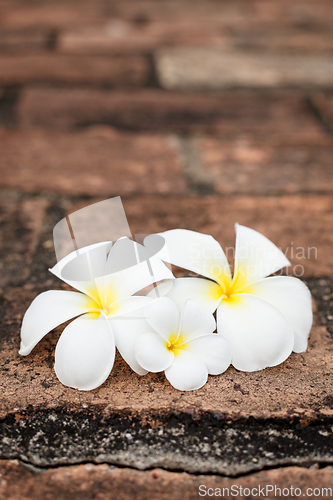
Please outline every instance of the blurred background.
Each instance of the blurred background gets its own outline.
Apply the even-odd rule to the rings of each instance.
[[[321,238],[328,255],[333,243],[331,194],[333,189],[332,148],[333,114],[333,10],[330,0],[0,0],[0,181],[2,234],[1,251],[11,255],[5,267],[13,274],[18,265],[8,230],[17,224],[16,235],[22,239],[14,245],[16,255],[28,250],[32,263],[39,247],[53,258],[52,228],[66,213],[98,200],[121,195],[133,233],[147,233],[179,226],[211,233],[223,243],[233,245],[233,222],[251,225],[285,247],[298,244],[312,246]],[[333,262],[319,272],[317,262],[307,262],[309,276],[333,272]]]

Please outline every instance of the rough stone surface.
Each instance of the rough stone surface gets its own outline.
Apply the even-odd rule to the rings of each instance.
[[[1,151],[0,166],[0,186],[15,188],[30,192],[55,192],[73,195],[85,195],[114,196],[141,193],[178,194],[186,191],[185,181],[171,139],[167,137],[126,134],[118,133],[109,127],[91,127],[93,128],[69,134],[54,132],[0,132],[0,147]]]
[[[227,136],[247,134],[262,136],[276,136],[311,142],[321,140],[324,134],[320,123],[310,112],[309,107],[304,99],[293,94],[289,94],[227,93],[200,94],[194,93],[169,93],[155,89],[146,89],[134,92],[85,89],[67,89],[31,88],[23,91],[18,108],[18,121],[24,127],[50,127],[63,129],[99,123],[108,124],[121,129],[154,131],[158,130],[185,133],[197,133],[204,132]]]
[[[139,56],[130,57],[113,58],[100,56],[75,58],[69,55],[47,54],[40,54],[36,55],[23,55],[0,57],[0,85],[15,85],[31,83],[41,83],[96,84],[106,84],[114,86],[142,86],[147,83],[149,76],[149,69],[148,62]]]
[[[274,490],[270,491],[271,486],[282,489],[288,488],[290,494],[285,490],[283,497],[289,500],[295,498],[295,491],[298,487],[305,496],[308,488],[312,489],[319,488],[319,493],[324,497],[326,491],[321,488],[333,488],[333,471],[330,466],[320,470],[310,470],[299,467],[288,467],[275,470],[264,471],[249,475],[243,478],[229,479],[211,475],[207,476],[203,475],[195,476],[184,473],[169,472],[159,469],[144,472],[128,469],[120,469],[106,465],[97,465],[90,464],[46,470],[28,466],[16,460],[2,460],[0,464],[1,481],[0,486],[0,500],[42,500],[46,499],[51,500],[81,500],[83,496],[87,500],[110,500],[116,498],[120,500],[144,500],[148,499],[153,500],[191,500],[199,497],[199,488],[202,484],[201,492],[208,491],[208,488],[214,488],[208,493],[219,493],[219,488],[224,499],[241,498],[245,488],[251,489],[261,487],[265,495],[268,485],[266,498],[276,498]],[[259,490],[253,490],[254,495]]]
[[[200,154],[204,170],[210,174],[214,191],[223,194],[245,193],[264,194],[306,192],[333,192],[333,172],[332,168],[333,154],[333,142],[329,140],[326,145],[322,144],[315,145],[281,144],[272,142],[252,141],[245,138],[234,141],[225,141],[212,138],[203,138],[197,142],[196,146]]]
[[[333,63],[331,57],[322,55],[318,56],[292,56],[268,54],[228,52],[214,49],[196,48],[177,48],[173,49],[164,49],[158,52],[155,59],[159,80],[164,88],[173,90],[184,89],[220,89],[236,87],[257,87],[261,88],[280,87],[331,87],[333,82]]]

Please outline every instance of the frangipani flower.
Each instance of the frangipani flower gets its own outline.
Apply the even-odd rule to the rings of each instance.
[[[271,274],[291,264],[284,254],[271,242],[261,234],[249,228],[236,224],[235,262],[232,276],[225,254],[217,241],[210,236],[186,230],[177,229],[159,233],[165,238],[167,253],[160,252],[160,258],[172,264],[202,275],[207,278],[190,277],[177,279],[171,282],[158,285],[160,295],[168,295],[181,308],[187,299],[192,299],[202,304],[211,312],[217,311],[217,325],[218,333],[227,339],[231,347],[233,365],[238,369],[244,371],[254,371],[277,365],[285,360],[293,350],[297,352],[304,352],[307,347],[307,341],[312,322],[311,294],[302,281],[293,277],[279,276],[267,277]]]
[[[63,330],[56,347],[55,358],[55,371],[60,381],[65,385],[83,390],[92,390],[104,382],[112,369],[114,361],[116,340],[114,334],[114,323],[121,321],[122,316],[138,310],[150,303],[153,299],[142,296],[132,296],[137,292],[157,281],[173,278],[172,272],[157,258],[149,259],[149,267],[146,261],[139,263],[132,259],[132,265],[128,268],[128,256],[138,245],[127,238],[122,238],[113,245],[109,241],[88,246],[70,254],[60,261],[50,271],[78,291],[63,291],[53,290],[45,292],[36,297],[26,312],[22,322],[20,355],[28,355],[37,343],[52,329],[71,319],[77,318]],[[138,372],[145,373],[135,362],[134,367]]]
[[[213,333],[216,327],[215,318],[204,307],[190,300],[185,303],[181,316],[175,303],[169,297],[161,297],[145,308],[146,320],[150,326],[150,330],[138,337],[134,345],[134,354],[139,364],[147,371],[156,372],[164,371],[168,380],[176,389],[184,391],[199,389],[206,383],[209,374],[216,375],[225,371],[229,366],[231,357],[228,343],[219,335]]]

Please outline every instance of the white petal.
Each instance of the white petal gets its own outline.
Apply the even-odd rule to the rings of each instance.
[[[167,349],[165,340],[157,334],[152,332],[148,332],[140,336],[136,341],[134,345],[134,350],[136,359],[140,366],[146,370],[152,372],[159,372],[164,370],[170,366],[174,358],[174,354]]]
[[[290,266],[290,262],[279,248],[264,236],[258,232],[242,225],[236,224],[235,266],[234,275],[237,281],[233,288],[235,290],[240,289],[247,285],[255,282],[277,271],[286,266]]]
[[[180,324],[179,331],[181,335],[184,339],[187,342],[200,336],[210,333],[214,332],[216,328],[216,323],[213,315],[205,308],[196,302],[192,300],[188,300],[185,304],[182,312]]]
[[[207,277],[222,283],[230,281],[231,278],[229,265],[225,255],[219,243],[211,236],[188,230],[180,229],[175,229],[159,233],[165,240],[165,245],[157,255],[163,260],[177,266]],[[145,243],[149,241],[149,236],[145,238]]]
[[[164,340],[168,340],[170,336],[176,337],[178,336],[180,315],[176,305],[169,297],[162,297],[155,300],[150,305],[145,308],[145,316],[147,321],[151,326]]]
[[[145,319],[138,318],[138,311],[126,314],[126,316],[114,318],[111,322],[117,348],[123,358],[132,369],[135,372],[140,375],[144,375],[148,372],[140,366],[136,359],[134,349],[135,341],[143,334],[151,330],[150,326]]]
[[[28,355],[35,346],[49,331],[63,323],[73,318],[91,310],[91,300],[83,294],[76,292],[51,290],[38,295],[33,301],[26,312],[23,318],[21,330],[21,344],[19,353],[22,355]]]
[[[156,258],[153,258],[148,261],[145,261],[126,269],[107,275],[104,277],[96,279],[95,281],[101,297],[105,296],[105,294],[108,294],[110,289],[112,293],[116,294],[117,299],[128,297],[150,285],[153,283],[166,279],[173,279],[173,275],[172,273],[163,262]]]
[[[308,338],[311,329],[313,317],[312,312],[312,304],[310,291],[302,281],[293,277],[277,276],[264,279],[251,285],[251,293],[256,295],[267,301],[277,308],[287,319],[291,323],[294,333],[294,345],[293,350],[298,353],[306,351]]]
[[[144,296],[133,296],[131,297],[123,298],[113,303],[110,307],[110,314],[108,317],[111,319],[118,319],[119,316],[123,316],[134,311],[138,311],[137,318],[144,318],[145,316],[143,309],[146,306],[154,302],[154,299]]]
[[[180,311],[182,310],[187,300],[190,299],[195,301],[200,304],[213,314],[221,300],[222,289],[218,284],[206,278],[185,277],[183,278],[177,278],[158,285],[147,295],[151,297],[162,296],[166,295],[172,299],[177,305]]]
[[[90,245],[70,254],[57,263],[52,269],[49,269],[54,275],[74,288],[93,297],[94,298],[96,294],[96,287],[94,281],[95,278],[102,276],[105,274],[107,255],[111,247],[111,242],[103,242],[96,244]]]
[[[206,365],[197,357],[191,353],[185,350],[181,350],[174,358],[173,362],[170,367],[165,370],[166,377],[173,387],[181,391],[187,391],[199,389],[204,386],[207,381],[208,375],[208,371]]]
[[[255,371],[280,364],[290,355],[294,342],[293,330],[291,325],[278,309],[260,298],[249,294],[239,294],[234,302],[222,301],[217,312],[218,332],[228,341],[231,348],[233,366],[242,371]]]
[[[192,340],[186,344],[186,350],[195,355],[206,365],[209,374],[216,375],[223,373],[228,367],[231,361],[231,351],[228,342],[220,335],[214,334],[210,334]]]
[[[104,382],[110,373],[113,366],[115,354],[115,345],[113,335],[107,320],[102,317],[97,319],[86,316],[82,316],[71,323],[65,328],[57,344],[55,354],[55,372],[61,383],[70,387],[82,390],[91,390],[96,388]]]

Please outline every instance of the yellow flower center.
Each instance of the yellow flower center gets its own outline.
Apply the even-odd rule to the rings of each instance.
[[[107,316],[112,316],[118,311],[119,307],[116,303],[117,298],[116,294],[112,286],[108,286],[100,295],[96,287],[93,286],[86,291],[90,295],[86,295],[87,307],[93,310],[88,313],[91,317],[98,318],[102,312]]]
[[[248,279],[241,267],[231,280],[223,276],[223,279],[218,279],[219,284],[212,289],[212,298],[217,300],[221,297],[221,301],[226,302],[231,305],[241,304],[242,298],[240,294],[245,293],[253,293],[250,285],[247,284]]]
[[[180,334],[177,339],[177,334],[172,334],[169,338],[165,343],[165,345],[168,351],[174,353],[174,355],[179,355],[181,350],[185,350],[185,344],[186,340],[182,334]]]

